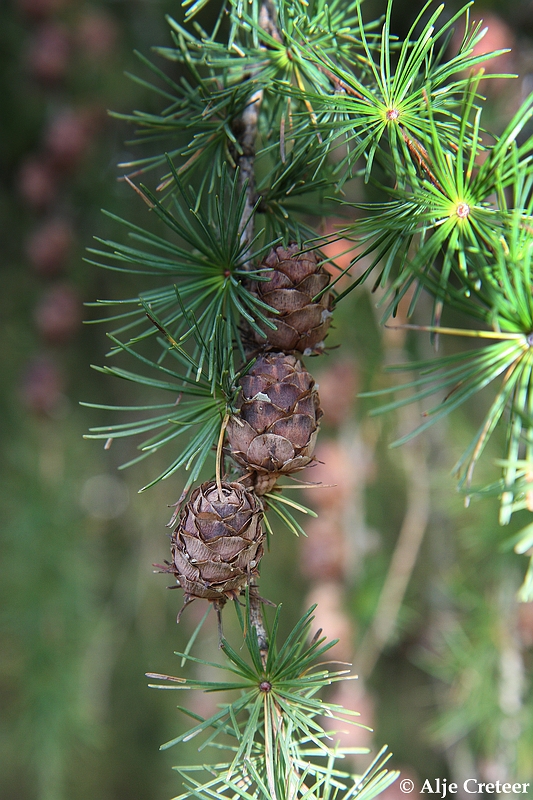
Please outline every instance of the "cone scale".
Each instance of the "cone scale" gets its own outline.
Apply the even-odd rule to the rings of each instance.
[[[300,246],[293,242],[286,248],[280,246],[273,248],[260,266],[262,280],[253,283],[249,288],[263,303],[272,308],[272,312],[264,311],[267,318],[276,325],[275,331],[263,322],[257,322],[265,337],[255,331],[254,336],[256,343],[263,348],[286,352],[297,351],[306,355],[322,351],[330,322],[332,305],[332,294],[324,291],[330,282],[330,276],[318,259],[314,251],[302,253]],[[322,292],[318,300],[313,299]]]
[[[197,598],[207,599],[220,607],[229,598],[233,598],[250,583],[252,577],[257,575],[257,567],[262,556],[264,534],[262,526],[263,508],[260,501],[251,490],[238,483],[221,482],[220,489],[216,482],[209,481],[196,488],[181,512],[178,524],[172,534],[171,541],[172,562],[165,571],[173,573],[185,594],[185,605]]]
[[[318,391],[313,378],[294,355],[281,353],[270,353],[259,357],[251,369],[241,380],[237,414],[230,419],[227,428],[227,440],[232,458],[251,475],[256,493],[263,494],[271,489],[280,476],[298,472],[312,462],[321,413]]]

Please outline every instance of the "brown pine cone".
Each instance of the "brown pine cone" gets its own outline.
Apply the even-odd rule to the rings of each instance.
[[[185,594],[185,604],[198,597],[217,602],[219,606],[246,586],[257,571],[257,566],[263,554],[263,543],[264,533],[262,528],[263,508],[261,502],[252,491],[237,483],[222,482],[222,498],[215,481],[210,481],[203,484],[194,491],[181,513],[179,523],[171,537],[172,563],[167,571],[173,573]]]
[[[329,285],[330,276],[323,266],[319,265],[317,255],[313,252],[299,254],[300,247],[295,242],[286,248],[279,246],[271,250],[259,269],[269,269],[260,275],[269,280],[254,282],[250,290],[261,300],[279,313],[262,312],[277,326],[275,331],[259,321],[258,326],[266,333],[266,347],[287,352],[294,350],[307,354],[321,351],[330,321],[332,305],[332,294],[326,291],[315,303],[312,299]],[[253,333],[255,340],[264,347],[265,341],[258,332]]]
[[[240,381],[241,389],[238,399],[239,414],[230,418],[227,428],[227,438],[232,456],[236,462],[254,474],[254,486],[257,493],[262,494],[270,490],[280,475],[292,473],[302,469],[312,461],[319,420],[322,415],[319,403],[319,396],[312,377],[295,356],[281,353],[272,353],[259,357],[251,369]]]

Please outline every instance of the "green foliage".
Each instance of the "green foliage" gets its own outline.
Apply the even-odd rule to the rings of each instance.
[[[392,286],[386,297],[393,296],[388,308],[389,314],[415,280],[420,286],[413,294],[412,309],[422,286],[434,297],[433,326],[419,326],[435,334],[452,334],[487,340],[499,340],[480,349],[446,357],[437,357],[409,367],[421,370],[421,378],[402,387],[412,391],[408,400],[401,400],[382,407],[381,411],[393,409],[413,400],[422,400],[439,390],[447,390],[444,399],[426,413],[427,418],[417,430],[423,430],[500,377],[500,386],[475,438],[465,451],[456,467],[460,487],[469,490],[474,468],[489,438],[501,421],[506,425],[507,441],[500,492],[502,501],[500,520],[505,525],[514,511],[524,507],[521,481],[532,458],[530,429],[525,421],[531,413],[531,333],[533,329],[533,313],[531,259],[531,167],[530,140],[520,147],[515,146],[516,136],[532,115],[530,98],[511,122],[478,169],[473,171],[475,157],[471,153],[466,174],[472,176],[468,184],[464,179],[460,156],[455,157],[456,183],[449,182],[448,211],[443,203],[438,218],[434,213],[435,205],[424,222],[414,222],[424,205],[397,203],[394,211],[404,229],[398,233],[406,239],[402,268],[397,278],[391,280],[392,261],[390,255],[380,277]],[[448,305],[488,327],[475,330],[448,329],[438,326],[442,309]],[[421,245],[415,257],[408,261],[407,249],[416,234],[421,235]],[[391,256],[396,256],[397,242],[387,233]],[[505,192],[506,187],[512,187],[515,204],[510,207]],[[461,219],[457,212],[466,202],[468,214]],[[428,184],[426,188],[436,195],[436,187]],[[408,441],[410,433],[396,444]],[[449,158],[441,163],[453,166]],[[490,203],[482,198],[497,198]],[[412,226],[408,236],[406,226]]]
[[[231,158],[231,148],[237,147],[237,139],[231,128],[232,121],[241,116],[248,102],[249,87],[241,82],[227,84],[227,78],[213,71],[209,76],[202,75],[195,66],[194,61],[190,56],[190,50],[196,45],[195,50],[201,52],[202,42],[208,47],[208,37],[198,41],[189,34],[184,38],[182,34],[178,40],[178,49],[170,51],[166,49],[161,52],[167,59],[182,61],[191,69],[194,85],[184,78],[178,84],[139,53],[140,61],[165,84],[166,90],[131,76],[135,80],[169,101],[170,105],[158,115],[138,112],[132,115],[116,114],[118,118],[128,120],[138,126],[138,138],[129,144],[169,142],[173,145],[162,153],[133,161],[120,163],[119,167],[130,171],[130,177],[163,167],[167,167],[167,157],[185,159],[178,167],[177,172],[182,180],[200,172],[204,174],[200,186],[210,192],[222,175],[222,165]],[[175,177],[170,171],[162,178],[162,188],[174,183]]]
[[[348,237],[355,249],[351,267],[363,259],[371,261],[361,276],[337,297],[337,302],[371,276],[383,290],[384,319],[395,314],[400,303],[409,298],[409,314],[414,314],[422,292],[432,296],[431,331],[438,335],[443,313],[448,307],[473,320],[480,339],[502,338],[474,352],[423,362],[420,381],[408,385],[416,401],[443,387],[448,393],[420,427],[421,431],[498,378],[503,381],[475,439],[457,465],[460,485],[469,488],[473,468],[491,434],[502,423],[508,430],[502,488],[502,523],[522,503],[518,482],[530,457],[522,415],[529,415],[529,335],[533,329],[530,263],[531,231],[531,139],[522,135],[533,114],[533,99],[528,98],[501,134],[490,139],[482,127],[483,98],[479,90],[482,73],[472,73],[483,58],[473,50],[484,34],[481,23],[470,22],[468,5],[441,24],[442,7],[424,6],[402,43],[391,32],[391,2],[382,23],[364,21],[360,3],[285,3],[270,7],[268,25],[263,21],[261,4],[229,3],[230,31],[225,41],[220,18],[209,35],[197,24],[194,33],[170,19],[174,48],[159,48],[156,53],[187,68],[191,77],[176,81],[143,59],[167,88],[152,87],[171,103],[158,115],[139,112],[129,119],[141,125],[141,137],[155,144],[165,135],[172,143],[183,137],[184,146],[125,166],[142,171],[170,164],[158,189],[167,195],[163,201],[145,186],[137,190],[171,235],[153,234],[123,221],[138,248],[107,241],[107,254],[95,250],[100,266],[169,276],[179,289],[179,303],[172,283],[121,303],[134,307],[117,315],[116,337],[127,333],[132,350],[155,330],[145,324],[145,303],[180,344],[191,336],[190,320],[182,311],[182,302],[193,315],[208,349],[220,322],[228,351],[236,348],[245,363],[241,327],[265,321],[260,304],[248,288],[247,280],[262,279],[257,267],[270,246],[279,241],[320,242],[309,223],[306,202],[316,213],[319,193],[361,171],[368,181],[379,164],[376,186],[389,198],[371,205],[336,200],[342,214],[368,212],[327,237],[330,243]],[[242,121],[248,102],[261,92],[255,162],[257,189],[241,183],[238,170],[243,156]],[[247,193],[255,196],[253,241],[242,235]],[[466,28],[457,52],[450,53],[451,32],[459,23]],[[327,154],[342,146],[344,154],[335,166]],[[201,7],[193,4],[186,13],[191,18]],[[185,189],[184,177],[197,186]]]
[[[274,245],[296,241],[304,250],[349,239],[353,251],[351,263],[338,280],[364,261],[364,272],[335,298],[336,304],[371,277],[379,293],[385,322],[400,312],[414,321],[406,327],[431,334],[434,344],[448,335],[478,339],[478,348],[424,359],[408,366],[420,374],[399,388],[410,393],[381,407],[379,414],[439,394],[418,428],[394,444],[402,444],[490,386],[492,401],[456,467],[460,488],[468,495],[499,495],[501,524],[507,524],[514,512],[533,509],[529,487],[533,470],[533,420],[532,177],[532,139],[527,130],[533,114],[533,96],[527,99],[500,135],[485,131],[482,62],[499,54],[479,55],[476,49],[484,34],[481,23],[471,22],[469,4],[442,23],[443,7],[426,3],[402,43],[391,31],[392,2],[382,19],[365,21],[361,2],[228,1],[222,4],[211,32],[169,19],[173,46],[156,48],[156,55],[184,73],[175,79],[141,55],[143,67],[155,74],[155,83],[135,79],[162,99],[163,110],[120,115],[137,126],[137,142],[152,149],[149,155],[121,165],[129,182],[157,219],[157,232],[114,218],[128,229],[130,243],[102,240],[91,262],[113,270],[150,276],[155,286],[137,297],[98,304],[117,306],[110,357],[136,359],[141,371],[105,366],[97,369],[155,391],[170,391],[174,402],[137,405],[128,409],[144,418],[92,430],[92,439],[147,434],[133,463],[169,444],[170,463],[147,487],[185,467],[191,471],[184,493],[199,476],[216,445],[219,471],[225,426],[235,407],[239,378],[250,364],[249,332],[273,325],[253,290],[253,281],[266,280],[261,262]],[[195,725],[164,747],[205,734],[204,745],[224,751],[222,762],[205,768],[179,767],[187,797],[372,797],[395,778],[382,772],[381,756],[365,778],[351,778],[336,765],[349,752],[330,746],[319,717],[344,718],[341,709],[316,698],[318,692],[345,675],[312,666],[329,648],[321,638],[306,644],[311,619],[308,612],[278,650],[276,614],[267,655],[261,651],[248,606],[244,617],[237,606],[248,659],[223,640],[226,665],[208,664],[231,673],[231,681],[169,679],[164,688],[235,692],[237,697],[206,719],[191,713]],[[505,440],[501,477],[483,486],[472,486],[474,469],[497,430]],[[275,490],[264,498],[269,509],[295,533],[304,533],[290,508],[309,511]],[[528,525],[515,540],[517,553],[531,553],[531,530]],[[366,183],[373,187],[375,203],[354,202],[355,189]],[[205,7],[206,0],[184,1],[186,23]],[[342,216],[338,229],[325,235],[321,217]],[[137,177],[158,171],[156,189],[134,183]],[[533,598],[533,577],[530,570],[522,589],[523,600]],[[464,25],[462,40],[453,53],[452,32]],[[465,720],[451,718],[448,730],[461,730]],[[366,394],[377,397],[399,389],[387,387]],[[484,725],[468,705],[463,715]],[[184,660],[208,665],[185,651]]]
[[[389,757],[382,749],[364,775],[355,776],[339,768],[338,762],[357,752],[364,753],[365,749],[343,748],[334,743],[334,734],[323,729],[322,718],[348,724],[354,713],[318,698],[317,693],[337,681],[349,679],[347,670],[330,671],[320,660],[336,642],[328,642],[318,633],[309,641],[313,607],[300,619],[281,646],[277,642],[280,610],[278,606],[269,636],[270,645],[265,659],[259,650],[257,631],[250,623],[250,598],[248,594],[246,615],[235,605],[246,649],[247,659],[224,639],[220,642],[227,663],[220,664],[193,657],[190,652],[176,653],[183,661],[191,661],[230,674],[230,680],[197,680],[153,674],[148,677],[163,679],[155,688],[183,691],[194,689],[210,692],[237,693],[237,699],[221,704],[220,710],[207,719],[180,708],[196,721],[191,729],[163,745],[164,749],[202,734],[206,736],[199,749],[214,748],[230,757],[228,761],[204,767],[176,767],[187,789],[179,798],[194,797],[232,796],[235,791],[241,798],[292,798],[313,796],[324,798],[363,798],[369,800],[393,782],[398,775],[383,768]],[[207,773],[207,779],[200,780],[200,773]]]
[[[341,175],[341,184],[351,175],[358,159],[363,156],[365,160],[365,181],[369,179],[375,157],[404,186],[406,167],[424,158],[424,144],[436,137],[450,145],[456,144],[461,125],[466,121],[459,109],[461,98],[470,81],[465,74],[487,56],[472,55],[474,48],[484,34],[479,23],[470,25],[466,14],[465,33],[458,53],[448,60],[445,55],[453,25],[465,15],[464,8],[435,31],[435,26],[445,6],[439,6],[421,27],[421,21],[432,3],[427,3],[420,12],[403,43],[399,44],[391,34],[390,25],[393,2],[389,2],[380,38],[368,39],[362,18],[361,5],[357,4],[357,28],[362,44],[348,54],[337,49],[333,54],[318,46],[310,53],[306,46],[304,52],[330,80],[318,84],[312,93],[302,91],[295,96],[304,97],[317,112],[316,125],[322,136],[325,149],[347,147],[347,154],[341,158],[337,170]],[[331,82],[336,90],[332,96]]]
[[[496,325],[501,323],[494,315],[498,300],[501,268],[493,267],[494,253],[502,250],[502,237],[509,228],[521,227],[529,211],[529,185],[526,176],[531,168],[531,140],[516,148],[516,139],[533,114],[532,98],[528,98],[502,134],[490,148],[481,144],[481,109],[474,106],[475,92],[471,88],[462,100],[458,140],[453,147],[445,146],[435,123],[431,128],[431,140],[422,149],[421,176],[414,172],[411,158],[406,162],[404,172],[410,187],[387,191],[398,199],[373,206],[374,215],[358,221],[344,231],[365,246],[354,262],[375,252],[370,266],[350,290],[367,278],[378,264],[382,266],[376,282],[387,288],[385,319],[391,315],[413,284],[418,285],[410,305],[411,314],[422,287],[435,298],[433,322],[439,321],[443,304],[449,305],[468,315]],[[505,191],[509,186],[517,197],[517,205],[513,210],[508,207]],[[410,255],[414,244],[417,248],[415,256]],[[468,124],[471,114],[473,118],[471,129]],[[482,303],[481,310],[472,299]]]
[[[240,373],[235,372],[232,349],[227,346],[229,322],[223,327],[222,318],[218,316],[210,340],[206,342],[194,317],[186,310],[176,288],[176,293],[181,306],[183,318],[191,327],[178,342],[157,318],[146,301],[141,299],[147,315],[156,329],[163,333],[165,338],[159,340],[160,347],[177,361],[182,371],[166,367],[159,361],[153,361],[143,356],[129,345],[123,344],[110,334],[111,339],[119,348],[164,377],[156,378],[118,368],[95,367],[98,371],[156,389],[171,392],[176,398],[172,403],[141,406],[117,407],[86,403],[86,406],[110,410],[138,412],[165,409],[173,410],[132,422],[94,428],[86,438],[107,440],[158,431],[138,446],[142,454],[122,466],[126,467],[147,457],[197,426],[199,427],[176,459],[157,477],[140,490],[143,491],[161,480],[169,477],[184,465],[190,473],[184,492],[196,481],[206,460],[219,438],[221,424],[227,414],[231,413],[237,391],[236,386]],[[196,341],[199,358],[191,357],[182,342],[192,335]],[[192,398],[182,401],[183,396]]]
[[[245,243],[240,235],[245,205],[245,188],[238,190],[238,175],[230,178],[224,168],[216,189],[206,197],[202,206],[200,195],[183,187],[171,162],[169,162],[178,187],[178,194],[172,198],[171,211],[147,188],[138,191],[150,208],[170,232],[173,242],[121,219],[114,218],[131,230],[129,236],[134,242],[143,244],[143,249],[111,241],[100,241],[112,252],[90,249],[94,255],[106,258],[106,262],[88,261],[101,267],[157,277],[164,276],[172,280],[171,284],[142,294],[136,298],[120,301],[99,301],[96,305],[133,305],[134,309],[117,315],[114,319],[123,322],[113,333],[120,336],[146,324],[146,307],[161,318],[161,324],[168,327],[173,338],[187,340],[196,326],[206,343],[214,344],[216,333],[222,333],[227,351],[232,351],[236,343],[242,348],[239,327],[243,319],[261,333],[254,320],[259,319],[267,325],[273,326],[261,312],[262,304],[243,284],[242,279],[245,275],[261,280],[258,271],[245,272],[247,262],[255,263],[272,247],[273,241],[258,247],[256,239]],[[130,346],[153,334],[157,328],[150,324],[130,340]],[[195,324],[191,324],[191,314],[197,318]]]
[[[293,533],[297,536],[302,535],[306,535],[304,530],[292,513],[292,509],[313,517],[319,516],[309,508],[287,497],[282,490],[293,488],[290,484],[286,486],[279,486],[273,491],[266,493],[265,498],[265,525],[267,530],[267,534],[270,535],[274,532],[269,518],[276,517]]]
[[[348,57],[358,31],[357,3],[346,4],[340,0],[327,4],[321,0],[313,3],[281,2],[277,9],[278,23],[275,29],[266,31],[260,20],[259,2],[230,4],[231,31],[227,42],[218,41],[219,21],[210,35],[197,25],[197,36],[172,18],[168,18],[175,48],[155,48],[155,52],[167,60],[180,63],[190,72],[193,84],[183,76],[179,82],[174,81],[162,70],[140,55],[141,62],[157,76],[165,88],[132,77],[171,102],[159,115],[136,112],[132,115],[115,115],[138,125],[138,139],[132,143],[168,141],[171,145],[168,155],[181,158],[176,173],[181,177],[202,173],[200,191],[212,192],[225,164],[235,165],[242,152],[238,123],[253,94],[259,90],[263,93],[260,126],[266,144],[256,152],[260,163],[264,159],[276,172],[281,154],[282,173],[286,173],[283,130],[290,131],[300,108],[308,121],[315,118],[307,99],[289,98],[279,87],[295,86],[300,90],[318,84],[326,89],[328,81],[309,55],[318,47],[327,54],[339,51]],[[165,153],[118,165],[123,168],[134,171],[131,176],[165,165]],[[312,163],[317,157],[306,152],[318,139],[312,131],[297,154],[300,164],[297,182],[305,175],[307,163]],[[161,180],[160,188],[169,188],[177,177],[169,172]],[[280,196],[279,175],[274,174],[275,193]],[[314,188],[323,185],[325,175],[320,175]],[[262,190],[263,205],[268,202],[268,192]],[[184,144],[176,149],[176,139],[182,136]],[[277,152],[273,160],[267,157],[272,149]],[[301,153],[307,153],[302,162]]]
[[[466,557],[459,568],[454,565],[446,593],[449,600],[453,598],[448,615],[435,622],[429,640],[418,649],[415,657],[418,664],[436,678],[440,687],[445,686],[447,691],[440,693],[441,713],[432,721],[428,733],[432,741],[450,747],[453,743],[469,741],[480,758],[490,759],[494,753],[503,753],[509,746],[509,740],[514,740],[513,774],[529,777],[531,770],[529,754],[532,745],[530,718],[531,689],[524,668],[528,662],[522,662],[518,656],[520,644],[513,629],[520,607],[515,598],[516,579],[513,575],[512,556],[495,568],[485,556],[483,537],[469,532],[468,540],[463,534]],[[483,577],[476,581],[476,572]]]

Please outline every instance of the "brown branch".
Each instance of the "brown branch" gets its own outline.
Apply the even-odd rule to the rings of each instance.
[[[252,95],[239,121],[242,129],[238,138],[241,149],[241,153],[235,159],[239,172],[239,188],[246,188],[246,200],[241,223],[242,230],[241,236],[242,242],[248,244],[252,241],[254,233],[254,224],[252,212],[257,200],[254,168],[255,160],[255,143],[257,135],[258,118],[263,97],[263,89],[258,89]]]
[[[360,666],[361,674],[366,677],[371,673],[381,653],[390,641],[395,631],[400,610],[418,555],[428,523],[430,510],[428,470],[425,443],[419,439],[402,448],[403,463],[407,482],[407,506],[395,548],[372,622],[364,637],[360,647]],[[410,418],[409,423],[416,417],[416,407],[405,409],[404,416]]]
[[[252,241],[254,234],[254,226],[253,211],[257,201],[255,174],[254,170],[256,153],[255,148],[258,129],[258,120],[263,97],[263,89],[256,89],[251,95],[248,103],[240,119],[237,123],[240,130],[237,137],[240,145],[241,152],[234,159],[239,172],[238,179],[240,189],[245,188],[246,200],[241,223],[241,240],[244,244],[248,244]],[[268,638],[262,612],[262,602],[252,582],[250,596],[250,624],[255,628],[263,666],[265,667],[268,651]],[[277,14],[275,5],[272,0],[262,0],[259,16],[259,23],[262,29],[279,43],[283,40],[277,25]],[[248,261],[245,268],[252,269],[253,265]],[[249,80],[253,81],[253,73]]]
[[[262,613],[262,598],[257,594],[256,590],[255,583],[252,583],[249,596],[250,606],[250,625],[255,628],[262,662],[264,669],[266,666],[266,662],[269,648],[268,637]]]
[[[277,11],[275,3],[271,0],[263,0],[260,10],[259,17],[259,23],[262,29],[280,44],[283,40],[281,33],[277,25]]]
[[[257,201],[257,197],[254,168],[256,155],[255,146],[257,135],[259,114],[263,98],[263,89],[256,89],[251,95],[248,103],[240,119],[236,121],[238,130],[237,138],[239,143],[241,152],[235,157],[236,166],[239,170],[239,188],[246,188],[246,201],[241,224],[241,239],[243,243],[248,244],[253,240],[254,232],[253,209]],[[262,29],[279,43],[283,40],[277,25],[277,15],[275,6],[272,0],[263,0],[259,15],[259,22]],[[245,264],[248,269],[252,268],[252,264]],[[253,73],[248,80],[253,81]]]
[[[407,488],[406,507],[395,548],[372,621],[364,636],[359,648],[360,658],[360,671],[364,678],[369,676],[382,652],[390,642],[396,630],[399,613],[415,566],[429,520],[430,510],[430,486],[429,482],[427,442],[423,437],[412,440],[397,452],[402,459]],[[403,336],[399,330],[388,328],[385,332],[389,338],[388,346],[389,358],[396,363],[405,363]],[[418,424],[421,411],[418,403],[403,407],[399,420],[402,429],[411,430]],[[411,298],[407,295],[399,306],[399,318],[403,318]]]
[[[400,125],[402,136],[413,159],[417,162],[420,168],[425,174],[432,184],[441,192],[445,194],[444,190],[431,170],[429,154],[422,144],[415,138],[411,139]]]
[[[361,100],[366,100],[363,95],[356,90],[347,83],[338,77],[326,67],[320,64],[317,64],[318,70],[328,78],[334,88],[335,92],[342,92]]]

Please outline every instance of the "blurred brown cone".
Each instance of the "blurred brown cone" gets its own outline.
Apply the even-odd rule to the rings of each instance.
[[[74,241],[74,232],[68,220],[60,217],[56,217],[46,221],[32,232],[26,246],[27,256],[37,274],[47,277],[54,277],[63,271]]]
[[[171,536],[172,564],[165,570],[174,574],[179,584],[184,590],[186,603],[195,598],[202,598],[221,603],[246,586],[257,571],[257,566],[263,554],[263,543],[264,533],[262,527],[263,509],[261,503],[252,491],[237,483],[221,483],[221,495],[216,483],[212,481],[203,484],[195,490],[182,511],[178,525]]]
[[[93,63],[103,62],[112,57],[117,52],[117,41],[119,37],[119,32],[117,24],[114,18],[101,9],[89,8],[82,13],[77,23],[76,36],[76,43],[85,57]]]
[[[16,6],[28,17],[33,20],[41,20],[52,16],[62,9],[67,4],[68,0],[16,0]]]
[[[32,208],[40,211],[50,205],[57,195],[57,181],[55,172],[50,162],[40,155],[34,155],[25,159],[21,166],[17,179],[17,190],[23,201]]]
[[[329,426],[341,426],[352,414],[358,388],[358,374],[353,358],[345,357],[329,365],[316,376],[320,386],[321,403],[324,413],[325,420]]]
[[[23,402],[30,411],[38,415],[45,415],[54,416],[61,408],[65,401],[64,393],[65,385],[65,377],[60,367],[52,358],[45,356],[36,356],[25,367],[20,386],[20,395]]]
[[[32,77],[41,83],[52,84],[62,81],[67,73],[71,50],[71,46],[68,28],[59,22],[48,21],[40,25],[32,38],[26,55],[27,67]]]
[[[45,134],[45,147],[52,164],[59,172],[68,172],[76,169],[79,165],[90,145],[96,122],[96,117],[90,109],[75,109],[67,108],[58,113],[51,119]]]
[[[280,475],[293,473],[302,469],[312,461],[319,421],[322,414],[314,380],[295,356],[278,353],[273,353],[258,358],[249,372],[241,380],[241,392],[238,399],[239,414],[230,418],[227,429],[227,438],[232,456],[236,462],[254,474],[254,485],[258,495],[270,490]]]
[[[340,514],[338,508],[325,508],[320,514],[318,518],[311,518],[306,525],[307,538],[301,540],[301,572],[306,578],[316,581],[330,580],[342,582],[345,577],[346,569],[349,562],[346,542]]]
[[[263,310],[264,315],[276,325],[276,330],[269,328],[266,324],[259,322],[259,326],[265,332],[266,340],[254,331],[255,340],[260,345],[287,352],[294,350],[308,354],[321,351],[330,322],[332,303],[332,294],[326,291],[316,302],[312,299],[329,285],[330,275],[318,261],[318,257],[314,252],[300,253],[300,247],[293,243],[286,248],[279,246],[272,250],[258,269],[267,270],[261,273],[263,280],[254,282],[251,286],[252,292],[263,302],[273,309],[273,313]]]
[[[522,644],[526,648],[533,647],[533,602],[525,602],[518,605],[517,614],[518,612],[518,630]]]
[[[59,345],[66,344],[75,336],[81,326],[82,318],[82,307],[80,299],[75,289],[67,283],[57,283],[44,294],[36,308],[34,314],[37,329],[42,338],[50,344]]]

